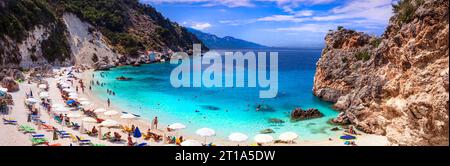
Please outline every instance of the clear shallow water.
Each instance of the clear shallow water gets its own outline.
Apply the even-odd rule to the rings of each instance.
[[[242,132],[247,134],[251,137],[258,134],[260,130],[271,128],[276,132],[274,136],[287,131],[293,131],[299,134],[302,139],[326,139],[335,132],[329,131],[333,126],[326,123],[331,118],[339,114],[331,108],[331,103],[324,102],[312,95],[313,82],[316,64],[320,56],[321,50],[279,50],[279,92],[277,97],[272,99],[259,99],[259,89],[255,88],[173,88],[170,83],[170,73],[176,66],[169,63],[150,64],[139,67],[119,67],[106,72],[104,78],[100,78],[100,72],[95,72],[95,79],[107,84],[103,87],[93,86],[94,93],[101,99],[105,100],[110,97],[112,104],[126,111],[138,114],[149,120],[158,115],[160,123],[167,124],[180,122],[188,126],[183,132],[194,133],[198,128],[208,127],[216,130],[218,136],[224,138],[232,132]],[[326,115],[322,118],[297,122],[290,122],[289,117],[289,112],[297,107],[305,109],[310,108],[316,108]],[[284,120],[284,124],[272,124],[268,122],[268,118],[278,118]],[[132,77],[131,81],[115,81],[118,76]],[[259,104],[266,106],[267,110],[257,112],[255,107]],[[107,96],[106,88],[116,91],[116,96]]]

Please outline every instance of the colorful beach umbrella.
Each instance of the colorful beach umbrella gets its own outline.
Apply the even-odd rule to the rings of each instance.
[[[69,100],[65,103],[69,105],[76,103],[75,102],[77,101],[73,100]]]
[[[347,140],[351,140],[356,139],[356,137],[351,135],[343,135],[345,136],[341,136],[340,139]]]
[[[233,133],[228,136],[228,138],[230,141],[237,142],[243,142],[247,141],[248,137],[248,136],[242,133],[241,133],[235,132],[237,133]]]
[[[137,126],[133,134],[133,137],[138,138],[140,138],[142,135],[138,127]]]

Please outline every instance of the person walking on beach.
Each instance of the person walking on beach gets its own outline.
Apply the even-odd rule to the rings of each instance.
[[[158,119],[156,116],[153,120],[153,123],[152,123],[155,129],[157,130],[158,120]]]
[[[110,106],[110,99],[108,97],[107,102],[109,108]]]

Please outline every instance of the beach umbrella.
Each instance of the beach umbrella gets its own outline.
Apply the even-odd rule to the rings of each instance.
[[[54,104],[53,103],[52,108],[64,107],[64,105],[60,104]]]
[[[282,133],[279,137],[280,140],[288,142],[292,142],[299,137],[298,136],[296,133],[292,132],[284,132],[286,133]]]
[[[122,119],[134,119],[137,117],[131,114],[124,114],[119,117]]]
[[[69,88],[64,88],[63,91],[70,93],[70,92],[74,92],[74,90]]]
[[[259,134],[255,136],[254,139],[257,143],[261,143],[261,144],[265,143],[269,143],[273,141],[273,137],[271,135],[265,134]]]
[[[33,98],[30,98],[26,99],[26,102],[29,104],[35,104],[39,101],[37,99]]]
[[[205,145],[206,143],[206,138],[209,137],[215,136],[215,134],[216,134],[214,130],[209,128],[200,128],[202,129],[198,129],[196,132],[196,134],[200,135],[200,136],[205,138]]]
[[[97,123],[97,120],[94,118],[90,117],[86,117],[82,119],[83,122],[90,123]]]
[[[118,122],[113,120],[107,119],[109,120],[106,120],[101,123],[100,122],[100,126],[109,127],[107,128],[114,127],[118,126]]]
[[[111,110],[109,111],[104,112],[104,115],[109,116],[113,116],[118,114],[119,112]]]
[[[39,96],[41,99],[48,98],[49,97],[49,93],[47,92],[41,92],[40,94],[39,92]]]
[[[5,93],[9,91],[8,90],[7,88],[0,87],[0,91]]]
[[[68,105],[74,104],[76,101],[74,100],[69,100],[65,103]]]
[[[63,88],[65,88],[62,90],[66,91],[64,89],[69,90],[70,91],[69,87],[71,86],[67,83],[60,83],[60,86]]]
[[[67,117],[72,118],[78,118],[82,116],[81,114],[77,113],[71,113],[67,114]]]
[[[133,137],[138,138],[140,138],[142,135],[138,127],[137,126],[133,134]]]
[[[248,138],[248,136],[242,133],[233,133],[229,135],[228,138],[230,141],[237,142],[243,142],[247,140]]]
[[[175,123],[170,125],[169,124],[169,128],[173,130],[178,130],[187,128],[186,127],[186,126],[180,123]]]
[[[56,107],[54,111],[56,112],[63,113],[70,111],[66,108],[64,107]]]
[[[40,84],[38,87],[40,88],[38,89],[46,89],[47,87],[48,86],[44,84]]]
[[[185,140],[187,141],[183,141],[183,142],[179,144],[182,146],[201,146],[203,145],[199,142],[195,140]]]
[[[103,108],[99,108],[95,110],[94,109],[94,113],[103,113],[107,111],[107,110]]]
[[[80,98],[77,100],[82,101],[90,101],[86,98]]]
[[[82,119],[82,122],[80,128],[80,133],[84,133],[83,134],[85,133],[84,123],[97,123],[97,120],[91,117],[86,117]]]
[[[87,101],[81,101],[80,104],[84,105],[82,106],[87,106],[91,104],[91,102]]]
[[[351,135],[343,135],[345,136],[341,136],[340,139],[347,140],[351,140],[356,139],[356,137]]]

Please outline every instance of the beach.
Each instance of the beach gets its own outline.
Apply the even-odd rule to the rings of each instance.
[[[138,127],[142,133],[146,133],[147,129],[151,127],[151,119],[146,119],[143,117],[131,120],[126,120],[119,118],[122,112],[134,113],[126,110],[121,110],[112,102],[110,107],[107,106],[107,102],[100,99],[87,88],[84,93],[78,92],[79,97],[89,99],[87,100],[94,104],[88,107],[92,109],[103,108],[110,110],[114,110],[120,113],[119,115],[109,116],[98,114],[99,118],[106,119],[110,119],[116,121],[120,124],[129,126],[134,125]],[[25,82],[19,83],[20,91],[11,93],[15,104],[11,106],[12,110],[8,115],[4,115],[5,118],[17,120],[18,125],[25,124],[38,128],[35,124],[27,122],[27,113],[24,103],[26,98],[26,94],[31,90],[36,97],[40,90],[37,83],[30,84]],[[31,134],[24,134],[18,131],[17,126],[11,125],[4,125],[3,122],[0,126],[0,146],[31,146]],[[78,131],[61,125],[54,120],[40,105],[39,108],[40,119],[50,125],[83,138],[91,140],[92,144],[111,146],[126,146],[127,142],[117,143],[113,143],[109,141],[98,139],[98,137],[92,137],[86,134],[82,134]],[[264,145],[271,146],[343,146],[345,142],[338,137],[343,134],[334,136],[330,136],[330,140],[323,141],[305,140],[302,139],[302,133],[296,133],[300,136],[294,143],[286,144],[270,143]],[[382,136],[365,134],[358,132],[362,134],[357,136],[355,144],[359,146],[383,146],[390,145],[386,137]],[[158,130],[153,132],[163,136],[177,136],[182,135],[185,140],[197,140],[203,143],[203,138],[194,133],[183,132],[182,130],[178,132],[168,132],[166,128],[168,124],[158,124]],[[60,90],[57,88],[58,78],[45,78],[49,85],[48,89],[49,97],[54,105],[55,103],[62,104],[66,103],[61,97]],[[253,138],[249,138],[248,141],[239,143],[233,142],[221,137],[208,137],[207,142],[211,142],[218,146],[233,146],[238,145],[242,146],[254,144]],[[50,144],[58,144],[64,146],[75,146],[79,145],[70,138],[61,138],[52,141],[53,133],[38,129],[35,133],[44,134]],[[91,82],[93,70],[88,70],[77,74],[87,86]],[[163,146],[167,144],[162,141],[156,143],[152,140],[145,140],[142,138],[133,138],[133,142],[142,143],[152,146]],[[126,139],[127,135],[122,132],[120,128],[101,128],[101,134],[108,131],[121,133],[122,139]],[[80,124],[82,123],[81,119],[87,116],[83,115],[83,117],[77,118],[71,118],[71,121]],[[92,128],[95,124],[85,124],[84,127],[88,130]],[[153,115],[159,118],[165,118],[158,115]],[[78,84],[76,80],[73,84]],[[220,133],[220,130],[215,131]]]

